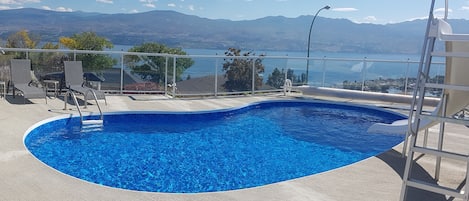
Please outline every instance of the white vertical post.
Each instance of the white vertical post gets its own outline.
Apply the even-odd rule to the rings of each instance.
[[[364,57],[363,61],[362,74],[362,84],[361,91],[364,91],[365,87],[366,73],[367,61],[367,57]]]
[[[165,92],[166,97],[168,95],[167,91],[168,93],[168,60],[169,60],[168,56],[165,56],[165,82],[164,80],[165,86],[164,85]]]
[[[407,67],[405,75],[404,91],[404,95],[407,95],[408,79],[409,79],[408,74],[409,74],[410,62],[410,58],[408,58],[407,61]]]
[[[176,57],[173,57],[173,80],[172,85],[173,87],[172,86],[173,97],[175,97],[176,91]]]
[[[444,20],[447,20],[448,16],[448,12],[449,6],[448,8],[449,4],[449,1],[447,0],[445,0],[445,11]]]
[[[215,61],[215,81],[214,85],[215,83],[214,89],[215,97],[217,97],[218,93],[218,56]]]
[[[121,96],[123,94],[124,86],[124,53],[121,53],[121,65],[120,74],[121,72],[120,79],[120,92]]]
[[[322,87],[325,87],[325,83],[326,69],[326,56],[324,56],[323,59],[323,67],[322,72],[323,70],[322,77]]]
[[[284,87],[283,85],[284,96],[288,95],[287,94],[287,85],[288,73],[288,69],[285,65],[284,73],[285,71],[284,76],[285,74],[284,79]]]
[[[252,58],[252,95],[254,95],[255,91],[255,62],[256,64],[255,58]]]

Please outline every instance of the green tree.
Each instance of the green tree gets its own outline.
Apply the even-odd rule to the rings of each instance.
[[[360,83],[356,81],[353,82],[346,80],[344,81],[343,82],[343,87],[344,89],[355,90],[361,90],[361,83]]]
[[[61,66],[61,63],[57,64],[56,60],[60,60],[64,55],[61,53],[56,52],[46,53],[42,52],[38,53],[30,52],[27,57],[31,59],[33,70],[39,75],[43,74],[46,71],[51,71],[52,67],[56,67]],[[13,34],[8,37],[6,47],[13,48],[22,48],[35,49],[40,42],[40,37],[35,34],[31,34],[25,30],[20,31]],[[56,44],[49,43],[43,45],[42,49],[58,49],[60,45]],[[8,54],[15,54],[14,57],[19,58],[26,58],[26,52],[18,52],[16,53],[12,52]]]
[[[255,89],[259,89],[262,85],[263,78],[259,75],[264,72],[264,66],[261,57],[248,57],[256,55],[250,51],[249,52],[241,53],[241,50],[234,48],[229,48],[224,54],[229,57],[224,60],[223,69],[226,73],[225,72],[225,76],[227,80],[224,84],[225,89],[232,91],[244,91],[251,90],[252,84],[253,66],[254,64]]]
[[[7,38],[7,42],[6,47],[9,48],[27,48],[32,49],[36,47],[40,40],[40,37],[36,35],[32,34],[29,34],[26,30],[21,30],[11,35]]]
[[[282,69],[282,73],[278,68],[275,68],[272,73],[272,74],[268,76],[268,80],[267,80],[266,84],[278,89],[279,88],[284,85],[285,79],[285,78],[283,70]]]
[[[77,50],[86,50],[101,51],[107,48],[111,48],[114,46],[110,41],[103,37],[98,36],[95,32],[84,32],[80,34],[75,34],[70,37],[61,37],[59,40],[60,44],[70,49]],[[110,55],[96,54],[77,54],[76,60],[81,60],[83,63],[83,68],[87,71],[99,71],[110,68],[116,64],[117,64],[117,60],[112,58]]]
[[[166,57],[162,56],[144,56],[130,55],[125,57],[125,63],[132,69],[132,73],[139,75],[142,79],[158,83],[164,83],[165,74],[166,70]],[[186,52],[179,48],[170,48],[164,45],[156,43],[145,43],[141,45],[133,47],[127,51],[132,52],[157,53],[179,55],[186,55]],[[182,80],[181,76],[185,70],[191,67],[194,63],[193,59],[187,58],[178,58],[176,61],[176,81]],[[168,61],[168,72],[171,73],[173,72],[173,63],[172,59]]]
[[[58,52],[39,52],[41,53],[33,54],[29,54],[32,59],[33,65],[37,67],[36,70],[41,71],[37,73],[43,74],[55,71],[60,71],[59,69],[63,66],[63,62],[67,56],[62,53]],[[43,44],[42,49],[49,49],[54,50],[59,49],[59,45],[48,42],[48,43]]]
[[[267,80],[266,84],[278,89],[279,88],[280,88],[284,85],[285,81],[285,73],[283,68],[281,72],[278,68],[275,68],[272,73],[272,74],[268,76],[268,80]],[[296,82],[296,77],[298,76],[294,75],[294,71],[292,69],[288,69],[287,72],[287,79],[289,79],[293,82]]]
[[[34,49],[40,41],[40,37],[38,35],[32,34],[31,34],[25,30],[22,30],[8,36],[6,43],[6,47],[9,48],[23,48]],[[15,58],[26,58],[26,53],[24,52],[15,53],[8,53],[10,54],[15,54]]]

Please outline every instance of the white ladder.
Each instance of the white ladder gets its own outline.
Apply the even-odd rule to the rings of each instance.
[[[408,193],[409,187],[417,188],[422,190],[465,200],[469,201],[469,186],[467,182],[469,181],[469,155],[465,153],[448,152],[443,149],[443,140],[445,136],[445,123],[452,123],[469,125],[469,121],[464,119],[457,118],[454,116],[456,108],[463,107],[459,109],[462,110],[467,106],[467,101],[469,98],[469,81],[462,81],[450,73],[469,72],[469,35],[463,34],[453,34],[450,25],[446,23],[448,11],[448,0],[445,1],[446,9],[444,20],[435,19],[433,15],[435,0],[432,0],[430,10],[425,39],[422,51],[417,80],[417,85],[413,95],[413,100],[409,116],[409,120],[410,145],[407,156],[400,199],[401,201],[408,200]],[[446,158],[462,161],[466,163],[466,175],[464,187],[458,189],[445,186],[438,183],[440,175],[441,158]],[[413,177],[413,167],[415,164],[415,153],[419,153],[436,157],[434,182],[427,182]],[[420,130],[420,122],[423,120],[429,120],[439,122],[440,126],[438,139],[436,147],[430,147],[417,145],[417,139]],[[440,110],[429,115],[423,112],[424,100],[428,89],[438,89],[442,90],[442,105]],[[446,58],[446,71],[444,84],[436,83],[430,83],[430,71],[432,63],[432,58],[437,56]],[[446,52],[435,52],[435,43],[438,41],[443,41],[446,48]],[[461,63],[466,63],[465,68],[459,68],[453,67]],[[469,73],[463,73],[467,76],[466,80],[469,80]],[[460,44],[468,44],[466,48]],[[465,100],[459,100],[464,97]]]

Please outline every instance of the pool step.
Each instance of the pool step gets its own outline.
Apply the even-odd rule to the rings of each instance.
[[[102,131],[103,129],[103,120],[83,120],[82,122],[81,131],[84,132]]]

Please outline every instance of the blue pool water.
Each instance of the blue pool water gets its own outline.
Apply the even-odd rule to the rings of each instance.
[[[376,122],[388,123],[404,117],[397,114],[373,108],[324,102],[298,101],[272,101],[258,103],[240,108],[207,112],[158,112],[118,113],[105,115],[104,130],[94,132],[80,132],[80,123],[77,117],[57,119],[47,121],[31,130],[25,138],[25,144],[31,153],[46,164],[66,174],[91,182],[112,187],[142,191],[182,193],[213,192],[254,187],[297,178],[322,172],[345,166],[381,153],[401,142],[405,136],[367,133],[367,127]]]

